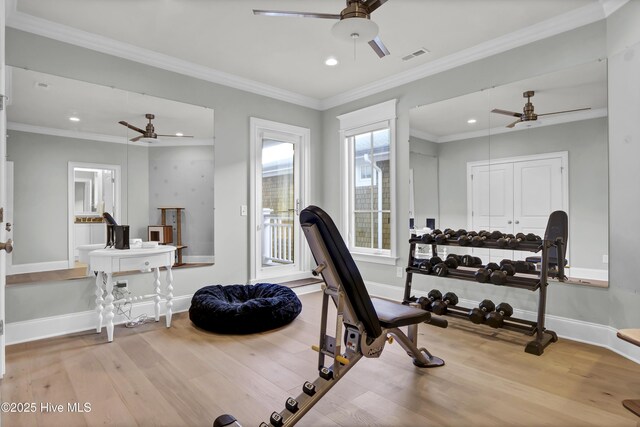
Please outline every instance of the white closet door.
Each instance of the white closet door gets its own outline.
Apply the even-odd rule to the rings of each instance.
[[[543,237],[550,213],[563,208],[562,162],[561,158],[551,158],[547,159],[514,162],[514,232],[533,233]]]
[[[472,207],[472,230],[478,231],[483,230],[492,231],[496,230],[511,234],[513,227],[513,163],[503,163],[502,164],[482,165],[471,167]],[[512,257],[512,251],[481,249],[473,248],[473,254],[480,257],[486,263],[491,261],[498,262],[502,259]]]

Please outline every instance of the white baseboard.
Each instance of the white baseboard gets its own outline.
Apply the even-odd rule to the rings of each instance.
[[[551,315],[546,315],[546,327],[556,332],[559,337],[606,348],[617,353],[626,358],[640,364],[640,348],[616,337],[617,330],[610,326]],[[366,286],[369,293],[374,296],[396,300],[403,300],[404,287],[395,286],[367,281]],[[535,321],[538,313],[514,308],[514,317]],[[479,302],[460,298],[460,305],[472,307],[478,306]],[[413,290],[411,294],[417,297],[427,296],[427,292]]]
[[[48,338],[78,332],[96,329],[97,315],[95,310],[81,312],[24,321],[12,322],[7,324],[5,330],[5,344],[8,345]],[[153,301],[146,301],[144,302],[134,303],[132,308],[131,317],[134,318],[142,314],[146,314],[152,318],[154,315],[154,305]],[[190,306],[192,295],[184,295],[173,298],[173,313],[183,312],[188,310]],[[114,318],[114,324],[120,324],[124,323],[128,320],[121,315]],[[165,315],[166,309],[164,304],[165,300],[161,301],[161,315]],[[162,318],[160,322],[165,322]]]
[[[599,280],[604,281],[608,281],[608,270],[592,269],[586,268],[573,267],[565,269],[565,275],[572,278],[585,279]]]
[[[35,263],[19,264],[7,265],[7,274],[22,274],[27,273],[48,271],[68,269],[69,267],[69,262],[66,260],[59,260],[61,261],[41,262]]]

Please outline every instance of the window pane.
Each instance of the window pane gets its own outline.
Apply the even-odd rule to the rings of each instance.
[[[390,225],[391,190],[390,185],[390,137],[389,128],[377,131],[363,133],[348,139],[349,143],[353,144],[353,158],[354,188],[351,189],[354,210],[355,246],[370,249],[390,249],[391,234]]]
[[[358,247],[368,248],[372,248],[372,228],[371,213],[367,212],[365,213],[355,213],[354,226],[355,246]]]

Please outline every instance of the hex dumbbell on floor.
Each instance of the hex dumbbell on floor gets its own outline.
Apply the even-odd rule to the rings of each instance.
[[[497,306],[495,311],[488,313],[486,316],[485,322],[490,326],[494,328],[501,328],[504,324],[504,319],[512,316],[513,312],[513,308],[507,303],[502,302]]]
[[[487,314],[495,310],[495,304],[491,300],[485,299],[479,305],[479,307],[474,308],[469,312],[468,316],[471,321],[476,324],[480,324],[484,322]]]
[[[454,306],[458,304],[458,298],[456,294],[451,292],[447,292],[442,298],[442,299],[434,302],[432,306],[432,311],[438,315],[442,315],[446,313],[448,306]]]

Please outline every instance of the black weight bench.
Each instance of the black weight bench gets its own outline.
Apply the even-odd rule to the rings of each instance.
[[[413,360],[413,364],[420,368],[444,366],[444,361],[432,355],[424,348],[417,348],[417,325],[424,322],[441,327],[447,327],[446,320],[432,318],[430,313],[419,308],[369,296],[359,271],[332,219],[320,208],[310,205],[300,213],[301,226],[317,265],[313,275],[320,275],[324,278],[320,338],[317,346],[312,346],[319,354],[318,363],[319,377],[314,381],[305,383],[298,398],[290,397],[285,403],[285,409],[279,412],[273,412],[268,423],[262,423],[261,427],[293,426],[362,358],[376,358],[380,356],[386,344],[394,338]],[[334,336],[327,333],[329,298],[335,305],[338,312]],[[215,420],[214,427],[242,426],[232,415],[222,415]],[[406,334],[399,328],[407,326]],[[330,365],[324,364],[328,357]]]

